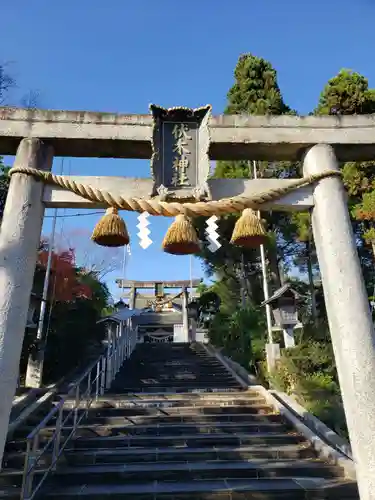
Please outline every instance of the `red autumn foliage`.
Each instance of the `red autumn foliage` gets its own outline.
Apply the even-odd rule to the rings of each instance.
[[[373,211],[363,210],[365,209],[359,208],[355,210],[355,216],[357,220],[370,220],[370,221],[374,219],[374,215]]]
[[[50,290],[52,294],[54,289],[55,301],[68,302],[74,301],[77,298],[85,298],[90,299],[92,296],[92,292],[89,286],[81,283],[75,267],[75,253],[73,249],[69,249],[57,253],[53,252],[51,265]],[[48,259],[48,250],[41,250],[38,254],[38,262],[42,267],[46,268]]]

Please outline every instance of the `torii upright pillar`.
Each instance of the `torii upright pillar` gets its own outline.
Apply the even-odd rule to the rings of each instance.
[[[312,226],[322,279],[330,330],[345,411],[357,476],[359,491],[361,500],[375,500],[375,334],[367,296],[347,205],[347,198],[342,181],[337,177],[329,177],[318,182],[314,190],[314,207],[312,211]],[[318,174],[330,170],[340,170],[332,147],[328,145],[316,145],[307,152],[304,161],[304,175]]]
[[[0,413],[0,464],[1,464],[13,399],[16,390],[20,359],[26,324],[28,307],[30,299],[44,213],[44,207],[42,202],[43,184],[36,181],[33,177],[22,174],[14,174],[11,179],[0,232],[0,392],[1,396]],[[14,166],[27,167],[50,170],[52,166],[53,155],[52,148],[46,146],[39,139],[23,139],[18,148]]]

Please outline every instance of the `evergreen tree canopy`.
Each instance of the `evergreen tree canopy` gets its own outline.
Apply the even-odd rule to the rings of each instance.
[[[234,73],[235,81],[227,95],[228,100],[225,113],[251,115],[277,115],[294,113],[285,103],[278,85],[276,71],[268,61],[250,54],[244,54],[239,57]],[[261,287],[261,269],[259,259],[259,250],[247,250],[236,247],[230,244],[230,239],[237,217],[220,217],[219,226],[220,241],[223,245],[214,255],[207,249],[203,250],[202,256],[208,271],[223,280],[222,289],[226,284],[237,282],[236,288],[244,288],[252,302],[259,303],[263,298],[263,293]],[[273,231],[268,246],[268,257],[270,264],[270,278],[275,289],[280,285],[278,246],[282,255],[289,255],[293,250],[293,237],[286,241],[284,235],[290,227],[289,214],[279,212],[263,214],[268,228]],[[216,165],[214,177],[221,178],[253,178],[254,166],[251,161],[219,161]],[[276,177],[295,177],[298,173],[298,165],[285,162],[278,162],[271,165],[267,162],[257,162],[257,170],[259,177],[271,176]],[[197,223],[201,237],[204,239],[204,219]],[[236,292],[235,296],[238,304],[241,294]]]
[[[234,84],[227,94],[228,102],[225,113],[230,114],[242,114],[240,113],[259,115],[264,115],[268,114],[275,115],[289,113],[290,109],[284,102],[277,81],[277,75],[276,71],[268,61],[250,54],[242,54],[239,59],[234,72],[235,80]]]
[[[363,114],[374,113],[375,109],[375,89],[368,89],[368,80],[360,74],[347,69],[342,69],[336,76],[330,79],[321,94],[318,105],[314,112],[316,115],[334,115],[339,114],[344,115]]]

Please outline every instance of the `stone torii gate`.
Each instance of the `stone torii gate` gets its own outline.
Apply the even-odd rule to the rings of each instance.
[[[375,156],[375,116],[327,117],[304,117],[210,116],[208,107],[175,114],[174,121],[184,124],[195,142],[192,162],[196,164],[191,176],[187,170],[185,162],[178,165],[180,174],[177,180],[172,170],[171,143],[170,133],[161,126],[169,111],[153,107],[153,116],[123,115],[83,112],[29,110],[1,108],[0,113],[0,153],[16,155],[14,166],[18,169],[12,176],[0,235],[0,459],[4,446],[9,416],[16,387],[19,363],[37,252],[45,207],[100,208],[110,205],[104,198],[93,200],[52,184],[45,184],[22,169],[26,167],[47,171],[51,169],[53,156],[137,158],[153,158],[153,179],[114,177],[71,177],[72,181],[110,192],[113,197],[148,199],[155,196],[163,200],[190,199],[216,200],[237,196],[248,198],[276,187],[284,187],[293,182],[289,180],[208,179],[208,160],[303,160],[304,176],[339,172],[338,161],[372,160]],[[347,199],[341,179],[332,175],[262,205],[262,210],[312,210],[312,225],[322,277],[331,334],[361,496],[361,500],[375,500],[375,359],[374,330],[347,206]],[[193,121],[196,129],[192,133],[189,126]]]
[[[129,299],[129,305],[130,309],[136,309],[137,305],[136,301],[139,289],[146,290],[154,290],[154,294],[153,297],[162,299],[165,298],[164,290],[169,289],[181,289],[181,292],[186,292],[189,287],[196,288],[201,283],[200,279],[185,280],[161,281],[147,281],[129,280],[120,278],[116,279],[116,283],[120,289],[126,290],[130,290]],[[146,297],[151,299],[152,295]],[[146,296],[142,296],[144,299]]]
[[[188,293],[187,289],[190,287],[195,288],[202,282],[198,279],[173,281],[141,281],[133,280],[117,279],[116,282],[119,288],[124,289],[130,289],[129,300],[129,305],[130,309],[137,309],[137,300],[138,290],[141,289],[148,290],[153,289],[156,300],[163,301],[165,298],[164,289],[181,289],[182,299],[182,319],[183,337],[188,340],[189,332],[188,307]],[[150,298],[153,296],[148,296],[146,297]]]

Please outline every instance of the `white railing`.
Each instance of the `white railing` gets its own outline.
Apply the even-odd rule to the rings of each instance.
[[[137,340],[137,330],[126,327],[122,324],[116,324],[116,328],[110,328],[105,352],[91,364],[80,378],[72,384],[67,394],[63,396],[59,403],[52,409],[26,438],[27,443],[21,495],[20,500],[33,500],[49,474],[56,470],[58,461],[67,445],[76,432],[79,424],[88,415],[88,411],[93,401],[98,399],[110,387],[122,364],[133,353]],[[49,427],[53,432],[40,447],[41,435]],[[47,462],[46,467],[42,468],[42,462]],[[73,403],[67,404],[73,398]]]

